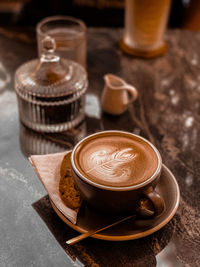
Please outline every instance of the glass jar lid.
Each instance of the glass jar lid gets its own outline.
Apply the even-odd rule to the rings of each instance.
[[[54,39],[48,36],[43,39],[43,52],[40,59],[35,59],[28,62],[20,66],[17,70],[15,76],[16,91],[19,93],[25,93],[43,97],[49,97],[64,96],[73,94],[73,93],[86,90],[88,82],[87,81],[87,75],[85,69],[80,65],[72,61],[66,59],[62,59],[54,53],[56,46]]]

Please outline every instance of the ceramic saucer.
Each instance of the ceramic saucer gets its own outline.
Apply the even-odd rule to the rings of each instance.
[[[179,187],[176,180],[174,176],[168,168],[164,164],[159,182],[156,187],[156,191],[163,197],[166,205],[164,212],[159,216],[151,219],[145,220],[138,220],[131,219],[125,222],[101,232],[92,236],[94,238],[113,241],[122,241],[136,239],[144,237],[153,233],[157,231],[167,224],[171,220],[175,213],[178,207],[180,198],[180,194]],[[69,226],[80,233],[84,233],[91,230],[97,229],[104,226],[109,224],[119,219],[119,218],[95,212],[95,211],[90,208],[86,205],[82,206],[78,214],[77,224],[75,225],[71,223],[55,203],[51,200],[52,207],[60,218]]]

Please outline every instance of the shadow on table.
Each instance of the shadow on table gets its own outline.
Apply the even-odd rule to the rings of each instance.
[[[70,256],[74,262],[78,258],[85,266],[156,266],[156,256],[169,242],[175,229],[175,220],[173,219],[163,228],[154,234],[144,238],[136,240],[121,242],[112,242],[89,238],[72,246],[65,244],[66,240],[76,236],[77,232],[64,223],[57,215],[54,211],[50,203],[48,195],[32,204],[33,207],[46,224],[56,239],[69,256]]]

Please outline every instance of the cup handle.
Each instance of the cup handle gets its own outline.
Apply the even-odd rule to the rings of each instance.
[[[151,202],[154,211],[151,210],[153,209],[149,209],[148,210],[147,205],[144,200],[140,201],[140,204],[138,209],[137,212],[143,217],[159,216],[164,210],[165,208],[165,203],[163,199],[153,188],[154,187],[150,187],[143,192],[145,198],[147,198]]]
[[[127,89],[129,93],[130,91],[131,97],[129,101],[129,104],[136,100],[137,96],[138,96],[138,92],[136,88],[131,85],[128,84],[126,89]]]

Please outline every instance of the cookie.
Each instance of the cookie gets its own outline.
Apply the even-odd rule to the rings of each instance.
[[[74,210],[78,210],[80,208],[82,200],[80,194],[75,185],[71,172],[71,166],[70,159],[71,153],[69,153],[65,155],[62,161],[60,171],[60,177],[59,190],[62,201],[66,204],[66,206]]]

